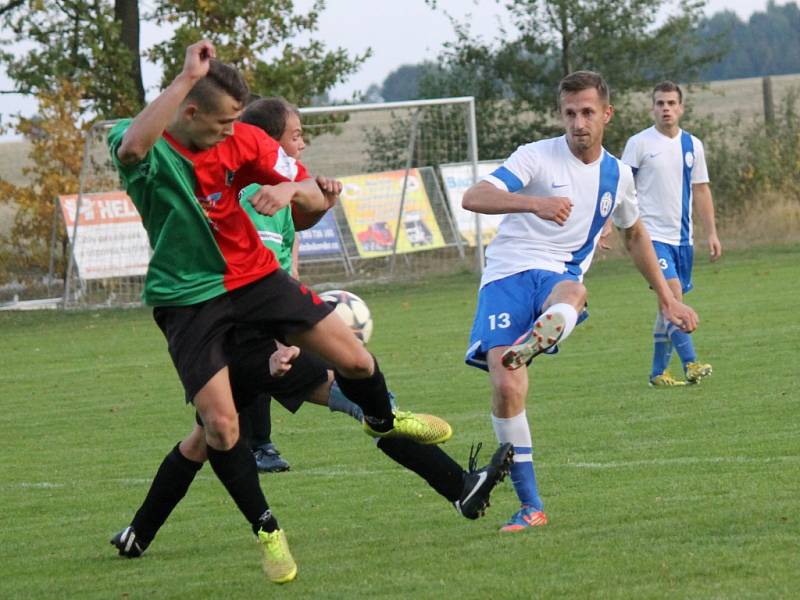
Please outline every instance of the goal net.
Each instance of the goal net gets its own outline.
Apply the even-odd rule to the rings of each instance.
[[[300,108],[308,145],[300,158],[312,175],[323,175],[343,181],[343,191],[338,203],[314,228],[298,233],[300,239],[299,278],[322,289],[356,283],[387,282],[422,278],[439,273],[478,268],[482,261],[482,237],[474,215],[460,209],[461,194],[486,167],[478,162],[472,97],[409,102]],[[114,122],[98,123],[87,135],[80,191],[76,196],[58,198],[59,212],[68,234],[71,249],[64,298],[66,307],[140,304],[149,249],[141,222],[126,194],[120,190],[118,177],[108,154],[106,136]]]

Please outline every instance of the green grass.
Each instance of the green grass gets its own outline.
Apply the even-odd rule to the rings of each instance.
[[[207,466],[142,560],[119,559],[107,542],[112,534],[128,523],[163,455],[191,428],[193,413],[186,407],[162,338],[147,310],[70,313],[0,313],[1,467],[0,553],[3,567],[1,598],[251,598],[256,597],[357,598],[793,598],[800,582],[798,495],[800,491],[800,361],[800,329],[796,315],[800,248],[785,247],[728,254],[719,265],[698,264],[690,301],[702,316],[695,339],[702,358],[714,364],[714,374],[699,387],[665,390],[647,388],[655,300],[628,261],[600,261],[587,278],[591,315],[556,355],[535,362],[528,408],[536,448],[537,470],[551,525],[525,534],[500,536],[496,529],[517,507],[508,481],[496,491],[488,516],[476,523],[464,520],[422,482],[384,458],[349,418],[309,405],[293,416],[275,407],[273,437],[294,470],[262,477],[262,485],[288,536],[300,569],[297,581],[282,588],[267,583],[260,572],[256,547],[248,528]],[[476,295],[474,276],[455,275],[426,285],[357,290],[371,306],[377,327],[371,345],[403,407],[429,410],[449,419],[457,434],[444,447],[464,464],[471,442],[493,446],[486,376],[462,363]]]

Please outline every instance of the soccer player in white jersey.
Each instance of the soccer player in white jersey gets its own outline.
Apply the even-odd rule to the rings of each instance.
[[[716,231],[715,219],[703,144],[700,140],[679,127],[680,118],[684,112],[682,91],[678,85],[669,80],[656,85],[652,93],[654,125],[628,139],[622,159],[633,170],[640,207],[641,219],[652,239],[661,269],[674,296],[678,301],[692,288],[693,244],[692,209],[694,205],[703,225],[712,262],[721,256],[721,246]],[[682,331],[666,320],[658,310],[653,331],[654,347],[650,384],[654,386],[674,386],[698,382],[713,371],[711,365],[698,360],[690,333]],[[687,381],[675,379],[668,371],[673,346],[679,356]]]
[[[503,527],[502,531],[521,531],[548,523],[538,491],[532,458],[532,440],[525,407],[528,388],[528,369],[518,369],[542,352],[554,352],[585,314],[586,290],[581,281],[590,264],[602,228],[609,217],[624,233],[625,242],[635,264],[656,293],[663,315],[687,332],[695,329],[698,320],[694,310],[675,299],[660,270],[649,235],[640,221],[632,171],[602,147],[603,131],[613,115],[607,85],[599,74],[582,70],[566,76],[559,84],[559,109],[566,135],[521,146],[495,171],[464,193],[463,208],[485,214],[506,214],[497,235],[486,251],[487,263],[482,279],[466,363],[489,371],[492,388],[492,421],[498,441],[513,443],[515,454],[510,476],[522,506]]]

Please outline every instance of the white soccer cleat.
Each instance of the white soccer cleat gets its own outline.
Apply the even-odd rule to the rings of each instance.
[[[563,333],[566,323],[564,316],[559,313],[553,313],[540,316],[536,321],[532,329],[521,336],[502,355],[502,365],[509,370],[515,370],[525,365],[536,356],[546,351],[557,344]]]

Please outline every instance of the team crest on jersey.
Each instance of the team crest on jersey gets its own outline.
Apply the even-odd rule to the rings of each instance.
[[[599,210],[602,217],[607,217],[611,211],[612,206],[613,202],[612,196],[610,192],[606,191],[602,196],[600,200]]]
[[[233,183],[235,175],[235,171],[229,170],[226,169],[225,174],[225,183],[226,187],[230,187]]]
[[[694,161],[694,156],[692,152],[688,151],[685,154],[684,158],[686,166],[691,169],[693,165]]]

